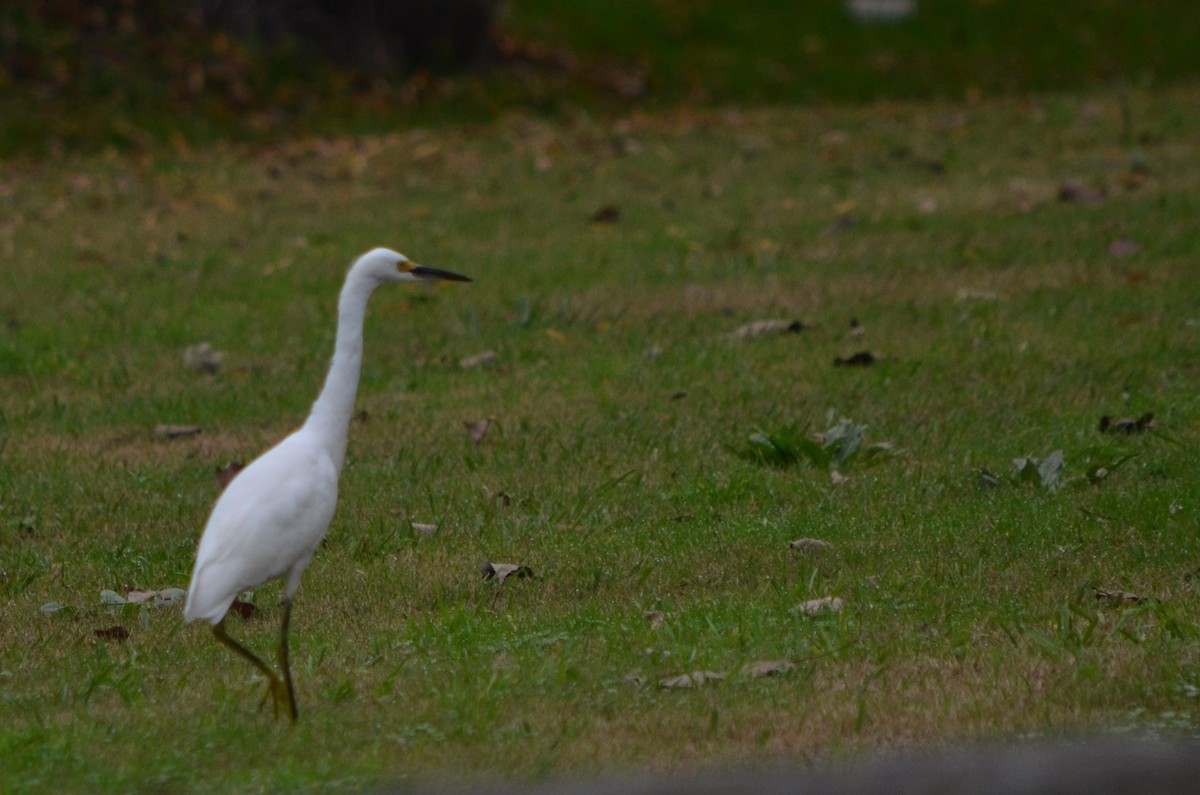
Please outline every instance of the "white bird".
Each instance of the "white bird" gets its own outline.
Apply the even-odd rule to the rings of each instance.
[[[184,612],[184,621],[204,620],[212,624],[215,637],[254,665],[269,679],[262,703],[271,696],[276,715],[282,705],[294,722],[298,715],[288,656],[288,628],[293,601],[302,576],[333,517],[360,372],[366,304],[373,291],[384,282],[437,280],[472,281],[463,275],[413,264],[403,255],[385,248],[377,248],[361,256],[348,271],[339,301],[335,350],[325,383],[304,424],[241,471],[227,486],[214,507],[200,539]],[[282,679],[257,655],[226,634],[224,623],[227,612],[238,593],[280,576],[286,578],[278,652]]]

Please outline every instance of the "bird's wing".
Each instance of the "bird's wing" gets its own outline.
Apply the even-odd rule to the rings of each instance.
[[[258,458],[234,478],[215,505],[201,538],[185,611],[185,620],[205,619],[214,622],[219,621],[238,592],[306,566],[332,519],[337,497],[337,470],[322,447],[300,430]]]

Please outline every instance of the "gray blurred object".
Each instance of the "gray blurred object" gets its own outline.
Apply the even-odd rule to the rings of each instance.
[[[1200,792],[1200,747],[1197,743],[1101,740],[1006,747],[977,747],[880,755],[817,768],[784,767],[712,770],[606,777],[584,782],[559,782],[525,785],[482,785],[473,789],[403,788],[383,793],[488,793],[492,795],[598,795],[609,793],[624,795],[963,795],[1195,795]]]
[[[845,5],[850,14],[861,23],[886,22],[898,22],[916,15],[918,8],[917,0],[846,0]]]

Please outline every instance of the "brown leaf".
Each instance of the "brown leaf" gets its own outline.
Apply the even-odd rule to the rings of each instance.
[[[745,339],[757,337],[769,334],[796,333],[803,331],[806,327],[804,323],[798,320],[764,319],[745,324],[736,329],[733,333],[734,338]]]
[[[644,616],[648,621],[652,629],[657,629],[663,626],[665,622],[664,614],[660,611],[656,610],[645,611]]]
[[[495,578],[498,584],[503,583],[508,577],[519,578],[531,578],[535,575],[528,566],[512,564],[485,562],[481,568],[481,574],[484,580]]]
[[[590,216],[589,221],[594,224],[608,223],[609,224],[617,222],[621,216],[621,211],[619,207],[609,204],[601,207]]]
[[[859,367],[865,367],[870,366],[880,360],[869,351],[859,351],[848,357],[836,357],[834,363],[835,366]]]
[[[1109,256],[1115,258],[1126,258],[1134,255],[1138,253],[1142,250],[1142,246],[1131,238],[1122,237],[1113,240],[1109,247],[1108,252]]]
[[[131,604],[139,604],[159,595],[159,591],[133,590],[128,590],[125,595],[126,600]]]
[[[121,642],[125,641],[131,635],[128,629],[119,625],[115,625],[110,627],[94,630],[94,635],[103,640]]]
[[[659,681],[660,688],[669,689],[686,689],[697,688],[708,682],[724,680],[728,673],[700,670],[696,670],[691,672],[665,678]]]
[[[483,490],[485,498],[501,506],[506,507],[511,505],[513,499],[511,495],[505,491],[493,492],[484,485]]]
[[[160,608],[179,604],[186,599],[186,592],[178,588],[169,588],[161,590],[151,590],[127,588],[124,597],[125,603],[132,604],[143,604],[153,608]],[[113,604],[120,604],[115,600],[111,600]],[[105,593],[114,593],[112,592],[102,592],[102,600]]]
[[[816,552],[825,551],[831,549],[833,545],[829,542],[820,539],[804,537],[795,540],[789,543],[789,548],[795,550],[806,552]]]
[[[171,439],[199,435],[202,431],[202,427],[194,425],[172,424],[160,424],[154,428],[154,435],[163,438]]]
[[[787,673],[791,671],[795,668],[795,664],[787,660],[776,660],[772,661],[761,661],[752,663],[747,666],[745,670],[751,677],[758,678]]]
[[[1103,203],[1107,198],[1104,192],[1087,186],[1077,181],[1069,180],[1063,182],[1059,188],[1058,201],[1091,205]]]
[[[247,620],[253,617],[257,611],[256,607],[253,603],[243,601],[235,597],[227,613],[239,615],[243,620]]]
[[[791,612],[811,616],[815,616],[827,613],[840,613],[844,604],[842,598],[829,596],[825,597],[806,601],[793,608]]]
[[[229,483],[244,469],[244,465],[239,462],[231,461],[222,467],[218,467],[215,471],[215,476],[222,490],[228,487]]]
[[[1155,427],[1154,416],[1153,412],[1148,412],[1135,419],[1126,417],[1114,419],[1108,415],[1102,416],[1099,423],[1100,432],[1112,433],[1139,434]]]
[[[1107,602],[1111,604],[1134,603],[1141,603],[1146,601],[1145,597],[1121,590],[1110,590],[1094,589],[1094,596],[1096,600]]]
[[[833,236],[838,235],[851,229],[857,224],[857,218],[853,215],[848,213],[840,215],[832,222],[828,225],[824,231],[825,235]]]
[[[472,442],[477,446],[481,443],[487,434],[491,424],[491,420],[487,418],[475,421],[464,421],[464,425]]]
[[[198,372],[213,373],[217,372],[224,360],[225,354],[212,348],[211,344],[207,342],[202,342],[184,349],[183,362],[187,369]]]
[[[1001,300],[1001,295],[995,291],[976,288],[959,288],[956,292],[956,301],[960,302],[971,301],[992,302]]]
[[[462,369],[471,369],[495,361],[499,358],[499,354],[493,351],[489,350],[460,360],[459,364]]]

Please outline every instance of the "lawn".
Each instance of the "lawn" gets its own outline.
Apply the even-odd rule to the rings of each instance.
[[[1200,224],[1200,92],[1187,84],[955,103],[881,103],[852,107],[507,115],[495,122],[263,145],[175,146],[5,162],[0,175],[0,774],[5,792],[352,791],[401,782],[515,780],[616,770],[842,758],[870,749],[1098,733],[1195,735],[1200,684],[1200,490]],[[114,604],[139,592],[186,588],[197,538],[220,487],[213,473],[230,461],[247,461],[304,419],[332,351],[336,290],[351,258],[380,243],[476,280],[436,290],[383,287],[369,309],[364,369],[337,518],[304,579],[291,626],[301,721],[294,727],[256,710],[263,680],[171,605]],[[250,594],[251,616],[230,618],[230,632],[266,654],[278,628],[277,582]],[[205,341],[224,356],[214,372],[185,365],[185,351]],[[533,577],[484,580],[487,561],[528,566]],[[725,676],[683,688],[680,675],[698,671]],[[477,442],[466,425],[491,421]]]

